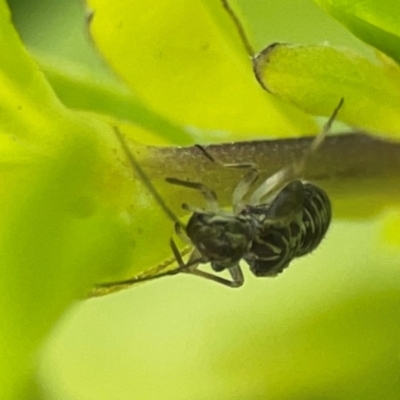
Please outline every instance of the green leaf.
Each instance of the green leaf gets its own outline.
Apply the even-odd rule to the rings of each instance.
[[[366,129],[398,136],[400,131],[400,70],[398,66],[383,60],[372,61],[349,51],[336,49],[328,46],[308,46],[275,44],[262,51],[255,61],[255,68],[259,78],[269,91],[313,114],[329,116],[340,98],[344,98],[344,105],[340,111],[339,119],[351,125]]]
[[[370,0],[366,1],[344,0],[314,0],[323,8],[344,25],[357,37],[391,57],[398,62],[400,62],[400,3],[396,0],[384,0],[378,1]]]
[[[136,130],[136,141],[151,144],[168,144],[173,143],[183,145],[192,144],[194,140],[188,131],[162,117],[147,107],[124,86],[113,82],[99,82],[98,78],[94,79],[91,71],[64,60],[61,69],[58,63],[48,57],[36,57],[43,72],[59,98],[69,108],[88,111],[100,114],[106,117],[135,124],[140,129]]]
[[[42,340],[59,317],[73,301],[84,296],[100,275],[115,273],[128,262],[131,252],[131,233],[126,218],[121,217],[120,207],[124,205],[117,178],[127,181],[118,166],[113,142],[111,146],[108,137],[112,132],[108,125],[92,117],[69,111],[61,104],[37,66],[22,45],[11,23],[10,15],[4,1],[0,1],[0,51],[4,56],[0,65],[0,174],[1,188],[0,197],[1,217],[0,243],[1,273],[0,288],[2,303],[0,309],[0,398],[15,398],[29,378],[33,359]],[[132,201],[132,188],[128,200]],[[111,197],[109,189],[114,185]]]
[[[212,0],[204,1],[196,0],[191,2],[170,0],[161,3],[156,0],[137,2],[126,0],[115,2],[100,0],[87,0],[93,13],[90,30],[97,47],[113,69],[144,101],[169,119],[184,126],[214,130],[202,138],[207,141],[232,139],[232,134],[224,134],[223,130],[236,132],[236,138],[246,138],[271,132],[275,136],[294,135],[315,130],[313,121],[293,108],[264,93],[254,79],[249,58],[244,49],[235,27],[219,1]]]
[[[399,335],[398,248],[392,253],[377,246],[376,225],[367,236],[365,221],[356,226],[335,222],[322,246],[327,249],[304,259],[276,280],[248,283],[239,294],[185,282],[185,275],[159,285],[147,285],[124,295],[79,305],[92,313],[82,315],[82,324],[75,324],[79,311],[59,331],[67,337],[63,349],[49,342],[56,356],[45,377],[48,389],[56,388],[53,398],[165,398],[166,388],[178,398],[239,398],[304,399],[333,397],[343,399],[397,399],[399,391],[398,370]],[[13,35],[9,49],[0,42],[4,54],[23,54],[11,68],[5,69],[0,81],[6,97],[0,108],[2,173],[0,247],[4,303],[0,315],[2,333],[0,395],[9,393],[29,374],[29,360],[46,333],[72,300],[84,295],[91,283],[133,275],[172,253],[167,244],[174,227],[130,165],[108,125],[101,121],[105,118],[133,140],[130,148],[174,213],[181,213],[182,200],[201,206],[201,194],[173,188],[164,182],[166,176],[199,180],[216,189],[223,205],[231,203],[231,191],[240,178],[240,171],[224,169],[200,155],[197,148],[159,148],[135,144],[152,125],[157,132],[171,129],[167,135],[181,140],[178,123],[190,122],[184,106],[201,127],[243,126],[261,126],[260,119],[241,122],[242,114],[212,120],[210,108],[216,114],[222,102],[210,84],[200,102],[185,105],[183,92],[194,94],[191,85],[172,87],[172,80],[186,77],[177,66],[173,73],[149,67],[150,81],[139,81],[143,94],[147,83],[151,89],[147,103],[153,105],[153,97],[163,105],[165,120],[149,110],[129,94],[61,74],[47,74],[61,99],[71,108],[85,108],[93,113],[72,112],[61,104]],[[335,216],[365,216],[368,210],[376,213],[389,204],[398,203],[398,145],[360,136],[329,137],[322,153],[317,153],[306,176],[328,187],[334,203]],[[309,143],[308,139],[289,142],[251,142],[210,147],[214,156],[223,162],[254,161],[266,176],[301,155]],[[162,30],[161,39],[176,22],[166,12],[152,24],[144,24],[134,37],[129,37],[131,44],[150,31]],[[150,74],[171,80],[171,91],[157,99]],[[286,120],[278,121],[271,112],[274,137],[290,127]],[[215,20],[225,40],[231,38],[229,21],[219,17]],[[19,87],[12,82],[24,66],[23,77],[33,76]],[[213,78],[200,67],[194,83]],[[219,2],[209,3],[209,15],[220,16]],[[332,98],[322,111],[329,115],[339,100]],[[387,232],[398,246],[398,230],[395,224]],[[168,10],[180,11],[183,3],[169,3]],[[182,98],[177,112],[173,90]],[[299,115],[289,120],[300,130]],[[71,360],[69,375],[60,369]],[[239,54],[241,46],[232,44],[232,54]],[[189,12],[184,20],[192,23],[193,15]],[[98,332],[107,332],[107,344]],[[241,101],[251,102],[243,91]],[[247,103],[247,117],[252,115]],[[217,51],[224,56],[223,46]],[[125,120],[117,123],[113,117]]]
[[[122,126],[129,136],[138,141],[151,128],[182,139],[185,132],[134,101],[132,96],[91,82],[49,72],[61,99],[68,105],[75,108],[87,108],[84,113],[68,109],[61,103],[39,68],[22,45],[10,21],[10,17],[4,3],[0,2],[0,51],[8,55],[0,65],[0,145],[2,190],[0,194],[1,215],[0,246],[2,277],[0,284],[2,303],[0,310],[0,323],[2,334],[0,346],[0,398],[11,398],[18,387],[23,387],[30,374],[32,360],[38,348],[54,324],[72,302],[85,297],[94,284],[106,280],[122,279],[134,275],[170,256],[168,244],[173,228],[143,183],[135,177],[130,166],[123,162],[125,155],[110,124]],[[137,127],[111,118],[113,114],[136,123]],[[137,152],[145,151],[139,145],[133,146]],[[154,238],[152,246],[148,246],[150,237]],[[117,110],[123,104],[125,109]]]

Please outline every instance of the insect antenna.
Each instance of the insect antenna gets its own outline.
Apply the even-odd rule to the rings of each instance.
[[[184,263],[180,252],[171,238],[170,244],[175,258],[167,260],[167,262],[161,264],[161,267],[166,267],[178,261],[179,268],[163,272],[158,271],[153,275],[144,276],[140,275],[124,280],[103,283],[95,285],[89,295],[90,297],[103,295],[107,293],[131,286],[137,283],[152,280],[171,275],[174,275],[189,269],[200,262],[196,259],[190,259],[186,264]],[[136,172],[139,177],[165,213],[174,223],[176,231],[180,237],[185,235],[179,233],[185,232],[185,227],[183,224],[171,209],[167,205],[137,161],[130,150],[124,137],[116,126],[114,127],[114,131],[128,159],[133,171]],[[182,254],[187,254],[189,249],[187,246],[182,252]]]
[[[152,183],[135,158],[129,148],[127,144],[125,139],[117,127],[114,127],[114,130],[119,141],[130,163],[133,170],[137,173],[141,180],[155,199],[162,209],[167,216],[178,225],[184,227],[182,223],[179,219],[167,205]]]

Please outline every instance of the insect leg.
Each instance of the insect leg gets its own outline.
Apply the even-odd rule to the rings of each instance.
[[[184,242],[191,245],[192,244],[190,240],[186,234],[185,230],[182,226],[181,224],[175,224],[174,229],[175,227],[175,232],[180,239]]]
[[[344,102],[344,98],[341,98],[337,106],[319,134],[315,138],[312,142],[309,148],[300,161],[280,170],[270,177],[265,180],[254,192],[251,197],[249,204],[252,205],[260,204],[263,198],[270,196],[279,190],[287,183],[292,180],[301,178],[305,168],[306,163],[311,154],[318,150],[329,132],[333,123],[336,118],[338,113]]]
[[[209,280],[211,280],[215,282],[231,288],[237,288],[243,285],[243,281],[239,281],[226,279],[216,275],[197,269],[196,269],[192,271],[182,271],[190,274],[196,276]]]
[[[232,287],[239,287],[243,285],[244,283],[244,278],[243,273],[240,266],[238,265],[235,266],[228,269],[228,270],[231,275],[232,279]]]
[[[172,239],[170,243],[175,257],[180,267],[172,272],[177,273],[181,272],[192,275],[216,282],[225,286],[235,288],[240,286],[244,283],[244,278],[241,270],[239,266],[229,268],[229,272],[230,272],[233,280],[229,280],[213,274],[198,269],[198,266],[201,259],[197,258],[194,256],[196,249],[192,254],[187,264],[185,264],[177,247],[174,241]]]
[[[298,178],[304,172],[306,164],[310,156],[318,150],[325,140],[339,111],[343,105],[344,101],[344,98],[341,98],[338,104],[331,115],[328,120],[324,125],[320,133],[315,137],[310,146],[303,156],[301,160],[293,165],[294,172]]]
[[[253,169],[247,173],[239,182],[235,188],[232,195],[232,203],[233,211],[235,215],[239,214],[242,210],[244,205],[243,204],[243,199],[245,195],[249,192],[250,188],[257,179],[258,179],[259,175],[258,170]]]
[[[190,205],[186,203],[182,203],[182,209],[183,209],[192,213],[204,214],[210,211],[206,211],[198,207],[191,205]]]
[[[214,158],[202,145],[196,144],[195,147],[199,149],[210,161],[215,163],[225,168],[235,168],[240,169],[251,168],[255,168],[255,167],[254,163],[224,163],[219,160]]]
[[[343,105],[344,103],[344,98],[342,97],[331,115],[328,120],[323,127],[323,128],[320,133],[319,133],[311,144],[309,151],[309,154],[311,154],[317,150],[321,145],[324,141],[331,128],[333,123],[336,118],[339,111]]]
[[[214,191],[207,187],[207,186],[200,183],[184,181],[176,178],[166,178],[166,181],[171,184],[185,187],[197,190],[201,192],[206,200],[209,211],[216,212],[220,211],[217,199],[217,197]]]
[[[243,207],[242,201],[244,196],[247,194],[251,186],[257,179],[259,175],[255,167],[254,163],[239,163],[225,164],[214,158],[203,146],[199,145],[195,145],[209,160],[216,163],[220,165],[224,168],[251,168],[252,170],[247,173],[239,182],[234,191],[232,195],[232,201],[233,211],[235,215],[239,214]]]

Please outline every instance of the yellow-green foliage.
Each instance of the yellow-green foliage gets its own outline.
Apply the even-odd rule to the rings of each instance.
[[[399,75],[397,62],[369,54],[322,46],[279,46],[258,66],[261,81],[276,95],[267,94],[254,79],[251,63],[234,25],[218,0],[87,1],[93,14],[89,28],[93,44],[119,78],[92,61],[87,68],[73,64],[75,42],[69,43],[67,11],[73,2],[57,0],[55,8],[64,12],[49,14],[44,6],[35,36],[22,22],[19,26],[27,43],[41,36],[43,44],[59,38],[54,55],[28,51],[15,31],[5,0],[0,0],[0,206],[0,301],[0,399],[33,399],[30,383],[38,377],[41,398],[78,400],[123,399],[267,399],[271,400],[346,399],[399,399],[400,246],[397,176],[370,177],[373,183],[362,192],[336,184],[333,197],[357,222],[336,219],[326,239],[316,253],[299,261],[277,279],[257,280],[249,275],[244,289],[235,292],[186,276],[162,280],[110,296],[70,305],[84,298],[95,282],[120,279],[151,268],[171,255],[167,242],[174,228],[152,196],[131,169],[115,135],[114,126],[124,133],[145,170],[162,151],[146,144],[189,144],[303,135],[318,131],[312,115],[329,115],[341,96],[346,98],[341,120],[392,138],[399,138]],[[398,61],[400,16],[396,1],[382,0],[378,3],[364,1],[362,10],[349,2],[320,2],[358,36]],[[245,30],[254,29],[254,43],[277,40],[273,33],[274,7],[242,0],[239,16],[249,15]],[[274,29],[295,24],[310,33],[325,16],[314,9],[311,21],[300,16],[301,2],[295,2],[295,11],[285,13]],[[147,172],[166,200],[178,207],[175,190],[162,182],[176,166],[167,162],[162,169]],[[183,167],[199,180],[198,158],[192,156]],[[232,189],[217,178],[215,190],[226,193]],[[374,219],[366,220],[364,211],[377,205]],[[51,330],[70,307],[70,312],[50,335]],[[285,2],[271,0],[277,13]],[[81,26],[83,15],[82,9],[75,24]],[[62,58],[69,50],[69,62]]]

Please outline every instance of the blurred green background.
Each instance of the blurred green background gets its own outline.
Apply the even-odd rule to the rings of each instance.
[[[62,319],[41,351],[39,371],[40,384],[47,398],[67,400],[134,399],[275,399],[308,400],[375,399],[398,400],[400,396],[400,328],[398,322],[400,306],[399,250],[384,241],[385,220],[392,218],[394,211],[389,210],[381,218],[369,221],[335,221],[326,239],[314,254],[296,262],[278,278],[269,280],[257,279],[247,274],[246,286],[239,290],[230,290],[186,275],[147,284],[107,297],[79,302]],[[24,41],[35,53],[53,57],[62,66],[67,60],[88,71],[97,79],[106,81],[115,79],[90,44],[84,23],[85,12],[82,3],[77,0],[9,1],[15,23]],[[259,49],[272,42],[323,43],[348,46],[366,54],[371,51],[309,0],[240,0],[247,28],[253,33],[254,46]]]

